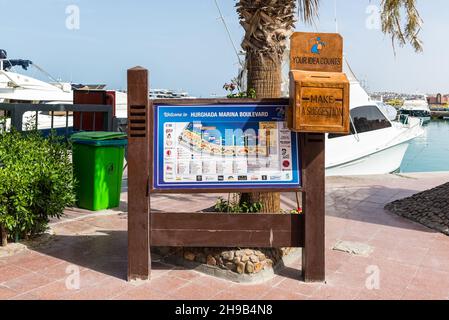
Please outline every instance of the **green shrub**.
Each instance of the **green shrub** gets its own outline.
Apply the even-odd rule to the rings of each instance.
[[[68,145],[59,138],[52,136],[45,138],[35,131],[25,134],[14,132],[0,133],[0,224],[4,226],[10,235],[16,239],[29,237],[45,231],[51,217],[61,217],[64,208],[73,204],[75,200],[73,173]]]

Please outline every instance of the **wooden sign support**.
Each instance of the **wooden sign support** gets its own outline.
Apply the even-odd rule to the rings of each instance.
[[[300,134],[300,155],[302,171],[302,187],[285,189],[275,191],[303,193],[303,214],[245,214],[152,212],[150,206],[151,194],[155,192],[166,193],[174,191],[154,190],[151,172],[155,155],[153,155],[153,104],[171,104],[199,106],[203,105],[224,104],[254,103],[254,100],[232,99],[162,100],[148,101],[148,71],[141,68],[128,69],[128,117],[129,121],[128,136],[128,280],[146,280],[150,278],[151,267],[150,246],[223,247],[303,247],[303,256],[302,275],[306,282],[324,282],[324,134]],[[215,193],[220,192],[234,192],[238,190],[209,189],[201,190],[180,190],[176,193],[187,192]],[[259,100],[260,103],[273,102],[288,104],[288,99]],[[262,190],[267,193],[273,190]]]
[[[149,160],[151,128],[150,115],[148,104],[148,95],[149,91],[148,80],[148,70],[138,67],[128,70],[128,175],[128,280],[149,280],[151,267],[150,248],[151,227],[150,226],[150,200],[148,191],[149,187],[149,174],[151,167],[151,163]]]
[[[301,135],[302,164],[303,194],[302,199],[305,219],[304,224],[304,245],[302,253],[302,264],[304,280],[307,282],[323,282],[325,279],[325,135],[322,133],[305,133]]]

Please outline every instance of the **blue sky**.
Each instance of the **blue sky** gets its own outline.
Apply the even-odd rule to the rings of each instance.
[[[222,85],[236,75],[238,67],[237,59],[220,20],[213,0],[167,0],[163,1],[121,0],[26,0],[0,0],[2,15],[0,22],[1,38],[0,47],[7,50],[10,58],[28,58],[62,80],[84,83],[107,83],[109,88],[126,89],[126,69],[140,64],[150,70],[150,85],[154,88],[184,89],[197,96],[207,97],[213,94],[223,95]],[[395,57],[389,38],[376,29],[368,29],[365,24],[370,15],[366,12],[369,5],[378,5],[380,0],[338,0],[338,14],[339,30],[344,37],[346,55],[356,75],[367,82],[370,91],[385,90],[428,93],[437,92],[449,93],[449,42],[444,38],[449,30],[448,16],[449,2],[445,0],[418,1],[418,6],[425,24],[421,34],[424,44],[424,53],[416,54],[411,47],[399,48]],[[297,23],[297,31],[335,32],[334,0],[322,0],[319,20],[313,28]],[[234,0],[218,0],[236,45],[240,47],[243,32],[238,22]],[[80,10],[80,30],[69,30],[66,26],[66,9],[68,5],[77,5]]]

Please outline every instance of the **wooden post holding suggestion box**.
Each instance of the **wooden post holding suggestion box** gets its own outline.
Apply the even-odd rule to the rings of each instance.
[[[303,202],[305,214],[304,227],[304,240],[303,259],[304,277],[306,281],[325,281],[325,133],[349,133],[350,117],[349,108],[350,86],[347,78],[343,72],[343,39],[339,34],[323,33],[309,33],[297,32],[291,36],[290,64],[290,107],[287,112],[288,127],[294,132],[301,133],[303,150]]]
[[[287,128],[285,113],[288,109],[289,99],[182,99],[148,100],[148,71],[141,68],[128,69],[128,113],[129,117],[128,140],[128,280],[150,279],[151,266],[150,246],[199,247],[259,247],[266,248],[289,247],[304,247],[302,274],[305,281],[324,281],[324,145],[324,138],[319,134],[297,134]],[[156,212],[150,210],[150,195],[157,194],[252,192],[303,192],[303,214],[251,214]],[[256,152],[259,160],[269,156],[272,162],[278,161],[272,174],[254,171],[254,162],[250,173],[246,174],[244,165],[240,166],[237,174],[225,174],[212,170],[204,175],[204,170],[210,170],[210,163],[225,164],[230,156],[233,161],[249,161],[251,152]],[[178,159],[180,147],[208,149],[207,169],[203,166],[203,174],[199,173],[196,165],[185,166],[185,157]],[[249,144],[254,134],[249,134],[230,150],[226,142],[218,143],[217,132],[234,129],[232,141],[240,141],[235,135],[240,131],[240,126],[255,130],[258,142],[257,148]],[[202,149],[200,153],[186,159],[193,159],[205,155]],[[277,143],[267,142],[277,136]],[[214,161],[217,151],[221,161]],[[266,136],[266,130],[275,130]],[[205,122],[202,128],[198,120]],[[188,175],[195,171],[193,178]]]

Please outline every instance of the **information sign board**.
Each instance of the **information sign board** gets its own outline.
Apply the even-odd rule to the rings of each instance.
[[[300,165],[298,155],[298,135],[290,131],[286,123],[286,105],[243,104],[228,105],[162,105],[154,104],[154,138],[153,151],[154,157],[153,188],[161,190],[221,188],[251,189],[264,188],[294,188],[300,186]]]

